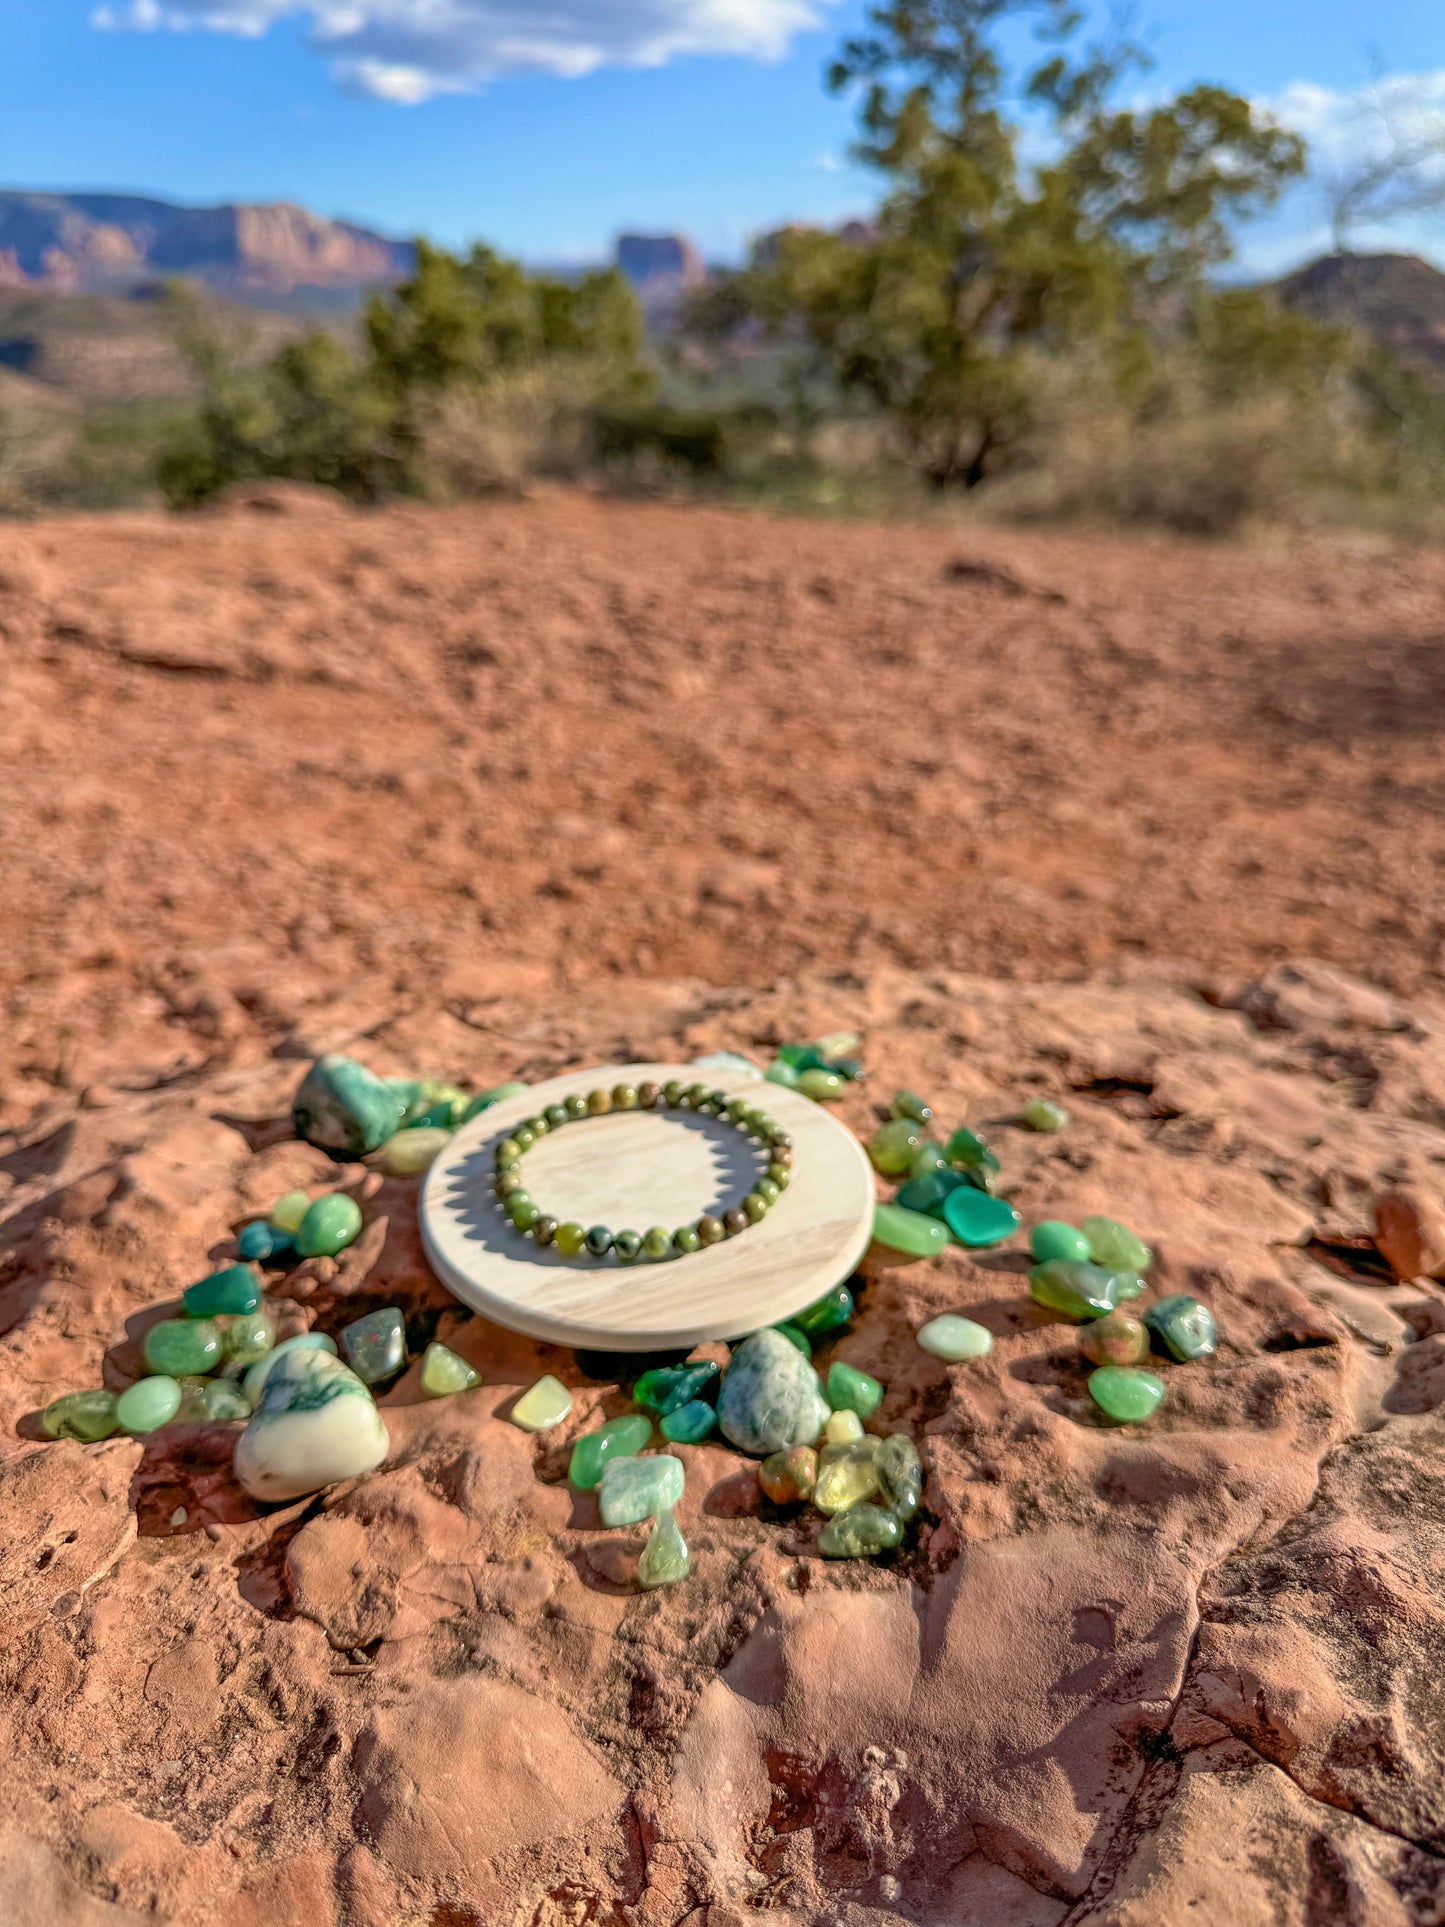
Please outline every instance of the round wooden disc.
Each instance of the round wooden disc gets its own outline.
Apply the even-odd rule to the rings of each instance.
[[[419,1209],[424,1243],[435,1270],[459,1299],[499,1323],[540,1339],[602,1350],[663,1350],[742,1334],[793,1316],[851,1274],[870,1242],[875,1198],[872,1170],[861,1143],[822,1107],[779,1086],[687,1066],[649,1064],[602,1067],[553,1079],[489,1109],[459,1129],[427,1175]],[[795,1140],[793,1181],[761,1223],[718,1245],[668,1261],[620,1267],[614,1259],[566,1258],[516,1232],[499,1209],[490,1184],[494,1146],[525,1119],[572,1094],[622,1082],[697,1082],[701,1077],[731,1095],[751,1095]],[[524,1155],[526,1187],[539,1205],[556,1218],[643,1232],[659,1224],[671,1230],[737,1202],[761,1169],[757,1146],[713,1117],[675,1110],[621,1112],[573,1123],[538,1140]]]

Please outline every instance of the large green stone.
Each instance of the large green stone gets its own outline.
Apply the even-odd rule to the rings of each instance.
[[[1152,1251],[1144,1241],[1117,1221],[1104,1216],[1091,1216],[1084,1219],[1080,1228],[1088,1241],[1091,1259],[1096,1263],[1117,1270],[1141,1273],[1147,1270],[1152,1262]]]
[[[119,1426],[115,1395],[105,1390],[89,1390],[62,1396],[47,1406],[42,1415],[42,1426],[49,1437],[75,1439],[84,1442],[96,1442],[111,1436]]]
[[[818,1539],[819,1550],[825,1557],[842,1558],[869,1557],[898,1546],[902,1535],[902,1522],[892,1512],[862,1501],[832,1517],[824,1527]]]
[[[684,1468],[682,1462],[672,1455],[658,1454],[644,1457],[614,1458],[605,1466],[599,1488],[599,1511],[603,1525],[610,1527],[635,1524],[676,1506],[682,1498],[684,1489]]]
[[[145,1434],[171,1422],[179,1410],[182,1397],[181,1387],[175,1378],[167,1375],[144,1377],[132,1385],[116,1399],[115,1416],[120,1429],[130,1434]]]
[[[987,1328],[977,1322],[959,1314],[942,1314],[921,1327],[916,1335],[919,1347],[948,1362],[959,1362],[983,1357],[993,1349],[993,1337]]]
[[[672,1508],[658,1512],[638,1566],[638,1582],[645,1589],[652,1589],[677,1582],[686,1577],[691,1565],[691,1556],[683,1536],[675,1520]]]
[[[312,1349],[287,1352],[272,1363],[254,1414],[235,1444],[233,1465],[240,1484],[254,1499],[273,1501],[297,1497],[373,1469],[390,1450],[387,1429],[368,1389],[335,1355]]]
[[[976,1190],[963,1175],[944,1164],[911,1178],[896,1191],[893,1203],[902,1208],[927,1215],[941,1217],[943,1205],[952,1192],[959,1189]]]
[[[709,1435],[716,1428],[717,1416],[715,1407],[702,1399],[693,1399],[668,1411],[661,1419],[659,1428],[665,1438],[671,1442],[684,1443],[696,1443]]]
[[[717,1396],[720,1367],[710,1360],[696,1363],[654,1368],[642,1374],[635,1383],[633,1394],[635,1402],[663,1417],[690,1402]]]
[[[307,1072],[293,1102],[293,1124],[298,1136],[329,1152],[359,1156],[377,1149],[399,1128],[405,1106],[401,1097],[354,1059],[332,1052],[319,1058]]]
[[[191,1318],[207,1318],[219,1315],[239,1315],[254,1312],[260,1304],[260,1290],[258,1278],[250,1265],[242,1263],[225,1267],[186,1288],[182,1295],[183,1309]]]
[[[1138,1294],[1138,1280],[1132,1274],[1110,1271],[1096,1265],[1065,1260],[1051,1260],[1033,1267],[1030,1273],[1030,1294],[1038,1304],[1077,1320],[1101,1317],[1116,1308],[1120,1302]]]
[[[1173,1294],[1159,1300],[1144,1311],[1143,1323],[1159,1342],[1163,1350],[1177,1361],[1186,1362],[1210,1356],[1216,1351],[1217,1331],[1213,1313],[1200,1301],[1189,1294]]]
[[[932,1217],[892,1204],[877,1204],[874,1214],[873,1235],[877,1241],[897,1251],[920,1257],[938,1255],[949,1243],[949,1233],[946,1225]]]
[[[1100,1367],[1091,1373],[1088,1380],[1088,1389],[1093,1400],[1105,1414],[1121,1423],[1140,1423],[1150,1418],[1165,1396],[1166,1387],[1163,1380],[1152,1372],[1111,1365]]]
[[[868,1144],[868,1151],[875,1168],[885,1176],[898,1176],[910,1170],[912,1159],[922,1140],[922,1125],[910,1117],[897,1117],[880,1127]]]
[[[573,1485],[583,1490],[596,1489],[607,1465],[611,1460],[636,1456],[651,1442],[652,1422],[641,1414],[628,1414],[609,1420],[596,1431],[584,1435],[575,1442],[569,1462],[568,1476]]]
[[[840,1284],[801,1311],[794,1314],[790,1322],[812,1337],[837,1329],[849,1322],[855,1312],[853,1295],[846,1284]]]
[[[469,1363],[443,1344],[433,1341],[426,1349],[423,1358],[420,1382],[423,1393],[430,1398],[445,1397],[473,1387],[480,1383],[480,1375]]]
[[[829,1414],[813,1365],[781,1333],[767,1328],[751,1335],[734,1351],[717,1398],[718,1421],[725,1436],[743,1451],[760,1457],[794,1445],[815,1443]]]
[[[1010,1203],[964,1184],[951,1192],[944,1200],[941,1208],[943,1220],[960,1243],[967,1247],[980,1248],[998,1244],[1014,1234],[1021,1224],[1020,1214]]]
[[[317,1199],[311,1203],[296,1233],[297,1248],[303,1257],[333,1256],[354,1242],[362,1227],[362,1213],[356,1201],[345,1193],[332,1193]]]
[[[1032,1255],[1040,1263],[1056,1260],[1075,1262],[1090,1262],[1089,1241],[1081,1231],[1063,1221],[1045,1220],[1035,1224],[1028,1235]]]
[[[142,1353],[145,1364],[151,1373],[173,1378],[208,1373],[221,1363],[224,1357],[222,1329],[211,1320],[195,1319],[163,1320],[151,1327],[143,1340]]]
[[[341,1334],[341,1347],[347,1363],[360,1379],[369,1386],[383,1382],[401,1370],[406,1358],[405,1326],[402,1313],[398,1307],[383,1307],[361,1317],[344,1328]]]
[[[832,1411],[849,1410],[864,1418],[869,1417],[882,1401],[884,1388],[878,1380],[867,1373],[840,1360],[835,1360],[830,1366],[826,1383],[826,1395]]]

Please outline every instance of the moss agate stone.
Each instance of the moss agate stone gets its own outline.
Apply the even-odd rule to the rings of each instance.
[[[826,1397],[834,1413],[847,1409],[862,1418],[869,1417],[882,1401],[884,1388],[878,1380],[867,1373],[840,1360],[835,1360],[830,1366],[826,1383]]]
[[[940,1215],[959,1243],[969,1248],[982,1248],[999,1244],[1016,1232],[1021,1224],[1020,1214],[1010,1203],[964,1184],[951,1192],[943,1201]]]
[[[1212,1356],[1217,1346],[1217,1329],[1213,1314],[1200,1300],[1188,1294],[1172,1294],[1151,1305],[1143,1314],[1143,1323],[1168,1355],[1180,1363]]]
[[[685,1484],[683,1463],[673,1455],[658,1454],[610,1460],[604,1469],[599,1487],[599,1512],[604,1526],[613,1527],[635,1524],[674,1507],[681,1501]]]
[[[246,1371],[242,1381],[242,1391],[254,1408],[259,1404],[263,1387],[271,1370],[294,1352],[313,1350],[323,1351],[333,1357],[337,1355],[336,1341],[327,1334],[315,1331],[308,1331],[291,1337],[274,1346]]]
[[[708,1398],[716,1398],[720,1379],[720,1367],[710,1360],[696,1363],[654,1368],[642,1374],[634,1385],[633,1396],[635,1402],[663,1417],[690,1402]]]
[[[641,1414],[629,1414],[609,1420],[596,1431],[584,1435],[574,1443],[569,1463],[568,1476],[572,1484],[583,1491],[597,1488],[608,1462],[636,1456],[652,1441],[652,1423]]]
[[[339,1053],[329,1053],[317,1059],[306,1074],[293,1102],[293,1122],[297,1136],[321,1149],[345,1156],[360,1156],[378,1149],[399,1127],[406,1106],[398,1093],[356,1061]]]
[[[1141,1321],[1122,1309],[1117,1309],[1083,1326],[1078,1335],[1078,1346],[1082,1355],[1098,1366],[1130,1366],[1142,1363],[1150,1354],[1150,1335]]]
[[[684,1538],[676,1523],[672,1508],[658,1512],[638,1566],[638,1581],[640,1586],[648,1590],[677,1582],[686,1577],[691,1567],[691,1556]]]
[[[866,1437],[847,1444],[826,1446],[819,1456],[818,1473],[811,1501],[821,1512],[834,1513],[874,1496],[882,1490],[876,1467],[876,1454],[881,1441]]]
[[[534,1432],[550,1429],[560,1423],[570,1414],[572,1407],[572,1394],[553,1374],[546,1374],[516,1400],[509,1415],[510,1421],[522,1429]]]
[[[349,1367],[369,1386],[384,1382],[402,1369],[406,1359],[405,1325],[401,1310],[396,1307],[384,1307],[363,1316],[345,1327],[341,1334],[341,1348]]]
[[[1030,1230],[1029,1243],[1031,1254],[1040,1263],[1058,1260],[1081,1263],[1090,1262],[1090,1243],[1082,1231],[1062,1221],[1046,1220],[1035,1224]]]
[[[892,1512],[865,1502],[861,1502],[829,1519],[818,1539],[819,1550],[825,1557],[840,1558],[869,1557],[896,1547],[902,1538],[902,1523]]]
[[[274,1357],[255,1410],[235,1446],[234,1467],[239,1482],[252,1497],[266,1502],[294,1498],[373,1469],[386,1457],[390,1442],[383,1419],[364,1383],[332,1353],[305,1348]]]
[[[1071,1121],[1069,1112],[1062,1104],[1040,1097],[1036,1097],[1026,1101],[1021,1114],[1023,1122],[1028,1129],[1039,1133],[1054,1134],[1064,1130]]]
[[[223,1344],[227,1360],[235,1367],[249,1367],[267,1355],[275,1345],[275,1323],[269,1312],[264,1308],[232,1318],[226,1324],[223,1331]]]
[[[1088,1390],[1095,1403],[1106,1415],[1120,1423],[1141,1423],[1150,1418],[1164,1398],[1166,1388],[1163,1380],[1152,1372],[1110,1365],[1101,1367],[1091,1373],[1088,1380]]]
[[[672,1409],[661,1418],[659,1429],[669,1442],[696,1443],[708,1436],[716,1428],[717,1416],[715,1408],[703,1399],[694,1399]]]
[[[751,1335],[737,1348],[723,1377],[717,1403],[718,1421],[725,1436],[742,1451],[759,1457],[797,1445],[813,1445],[824,1427],[829,1411],[812,1364],[780,1333],[768,1328]]]
[[[987,1328],[977,1322],[959,1314],[944,1314],[924,1324],[915,1335],[921,1348],[948,1362],[960,1362],[983,1357],[993,1349],[993,1337]]]
[[[65,1395],[51,1402],[44,1410],[41,1421],[44,1430],[51,1439],[69,1438],[88,1443],[97,1442],[113,1435],[120,1425],[115,1395],[105,1390],[89,1390]]]
[[[441,1398],[469,1389],[480,1383],[480,1376],[470,1364],[445,1345],[435,1341],[429,1344],[424,1354],[420,1377],[421,1389],[428,1398]]]
[[[1152,1262],[1153,1251],[1144,1241],[1117,1221],[1103,1216],[1091,1216],[1084,1219],[1080,1228],[1089,1245],[1090,1256],[1095,1263],[1115,1270],[1141,1273],[1147,1270]]]
[[[918,1510],[923,1490],[923,1472],[917,1448],[908,1434],[898,1433],[885,1438],[878,1444],[874,1459],[874,1465],[882,1492],[890,1511],[901,1520],[910,1519]]]
[[[848,1323],[854,1312],[854,1298],[847,1284],[840,1284],[800,1312],[794,1314],[790,1322],[795,1325],[811,1338],[839,1328]]]
[[[818,1455],[814,1447],[800,1446],[771,1454],[760,1463],[758,1470],[759,1486],[769,1500],[778,1505],[792,1504],[811,1498],[817,1479]]]
[[[937,1255],[948,1245],[950,1233],[945,1225],[935,1218],[892,1204],[880,1204],[875,1207],[873,1233],[875,1239],[889,1248],[912,1256],[925,1257]]]
[[[239,1315],[254,1312],[260,1304],[260,1287],[256,1274],[249,1264],[240,1263],[218,1270],[185,1289],[182,1295],[183,1308],[189,1317],[199,1319],[222,1315]]]
[[[1030,1294],[1039,1305],[1079,1321],[1100,1317],[1117,1308],[1120,1302],[1137,1294],[1138,1280],[1131,1274],[1110,1271],[1093,1264],[1061,1260],[1051,1260],[1034,1267],[1030,1273]]]
[[[405,1128],[387,1140],[368,1162],[386,1176],[399,1179],[415,1177],[424,1174],[449,1142],[452,1134],[449,1128],[418,1126]]]
[[[223,1362],[224,1348],[221,1327],[208,1318],[162,1320],[147,1331],[141,1346],[144,1363],[152,1373],[174,1378],[208,1373]]]
[[[303,1257],[334,1256],[354,1242],[362,1228],[362,1213],[356,1201],[345,1193],[332,1193],[319,1198],[311,1203],[295,1234],[297,1249]]]

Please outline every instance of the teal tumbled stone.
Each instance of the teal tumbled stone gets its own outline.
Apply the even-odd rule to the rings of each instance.
[[[1130,1274],[1113,1272],[1092,1264],[1061,1260],[1051,1260],[1034,1267],[1030,1273],[1030,1294],[1038,1304],[1079,1321],[1103,1316],[1135,1293],[1138,1281]]]
[[[1163,1380],[1153,1373],[1135,1368],[1104,1365],[1092,1372],[1088,1379],[1088,1392],[1101,1410],[1119,1423],[1140,1423],[1151,1417],[1165,1396],[1166,1387]]]
[[[288,1235],[264,1220],[256,1220],[246,1225],[238,1235],[237,1242],[238,1257],[243,1261],[264,1263],[283,1256],[294,1249],[293,1241]]]
[[[362,1228],[362,1213],[356,1201],[345,1193],[333,1193],[318,1198],[310,1204],[296,1234],[297,1249],[303,1257],[334,1256],[356,1240]]]
[[[1157,1301],[1143,1312],[1143,1322],[1165,1352],[1180,1363],[1211,1356],[1217,1348],[1217,1331],[1213,1314],[1200,1300],[1188,1294],[1173,1294]]]
[[[912,1177],[899,1188],[892,1202],[901,1208],[941,1218],[943,1204],[954,1191],[960,1189],[976,1190],[965,1176],[945,1165]]]
[[[1083,1220],[1080,1229],[1088,1241],[1092,1260],[1111,1269],[1141,1273],[1147,1270],[1152,1262],[1153,1252],[1144,1241],[1117,1221],[1104,1216],[1090,1216]]]
[[[569,1461],[568,1476],[572,1484],[583,1490],[595,1489],[600,1482],[607,1464],[612,1460],[634,1457],[651,1442],[652,1422],[642,1414],[628,1414],[608,1420],[596,1431],[584,1435],[575,1441]]]
[[[222,1329],[212,1321],[200,1319],[162,1320],[147,1331],[142,1344],[142,1357],[151,1373],[171,1378],[208,1373],[222,1362],[224,1353]]]
[[[869,1374],[840,1360],[835,1360],[829,1368],[826,1384],[826,1397],[832,1411],[852,1411],[862,1418],[870,1416],[877,1408],[883,1398],[883,1385]]]
[[[875,1207],[873,1229],[874,1239],[890,1248],[910,1255],[922,1257],[938,1255],[949,1243],[949,1232],[945,1224],[934,1218],[895,1205],[880,1204]]]
[[[691,1555],[670,1507],[656,1514],[652,1529],[638,1565],[638,1582],[646,1590],[678,1582],[686,1576],[691,1566]]]
[[[964,1184],[951,1192],[943,1201],[941,1214],[950,1231],[965,1247],[982,1248],[998,1244],[1015,1233],[1021,1225],[1020,1213],[1006,1201]]]
[[[658,1454],[642,1457],[613,1458],[604,1467],[599,1487],[599,1511],[603,1525],[609,1527],[635,1524],[676,1506],[682,1498],[684,1489],[684,1467],[680,1460],[671,1455]]]
[[[1045,1220],[1035,1224],[1030,1230],[1029,1241],[1031,1254],[1040,1263],[1056,1260],[1075,1262],[1090,1262],[1089,1241],[1081,1231],[1063,1221]]]
[[[685,1404],[705,1397],[716,1398],[720,1374],[720,1367],[710,1360],[689,1364],[654,1368],[644,1373],[634,1384],[633,1397],[635,1402],[661,1415],[669,1414]]]
[[[819,1550],[825,1557],[842,1558],[869,1557],[898,1546],[902,1536],[902,1522],[893,1512],[864,1501],[834,1515],[823,1528],[818,1541]]]
[[[840,1328],[850,1320],[854,1311],[854,1298],[847,1285],[839,1285],[792,1317],[789,1321],[811,1337]]]
[[[132,1385],[115,1400],[115,1416],[120,1429],[130,1434],[145,1434],[171,1422],[179,1410],[182,1398],[181,1387],[176,1378],[168,1375],[157,1375],[143,1378]]]
[[[66,1438],[91,1443],[110,1437],[118,1428],[117,1401],[112,1393],[102,1390],[90,1390],[65,1395],[46,1405],[40,1421],[47,1436],[55,1439]]]
[[[229,1266],[211,1274],[185,1289],[182,1295],[183,1310],[192,1318],[207,1318],[218,1315],[242,1315],[255,1311],[261,1302],[259,1281],[250,1265],[242,1263]]]
[[[347,1364],[366,1385],[376,1385],[396,1375],[406,1362],[406,1341],[403,1315],[398,1307],[383,1307],[365,1315],[345,1327],[341,1334],[341,1348]]]
[[[403,1098],[358,1062],[341,1054],[329,1053],[319,1058],[308,1071],[293,1100],[293,1122],[297,1136],[329,1152],[359,1156],[378,1149],[399,1127],[405,1108]]]
[[[889,1509],[902,1521],[915,1515],[921,1501],[924,1480],[920,1457],[912,1439],[905,1432],[884,1437],[877,1448],[872,1462]]]
[[[725,1436],[740,1449],[759,1458],[795,1445],[814,1444],[830,1413],[812,1365],[782,1334],[770,1328],[751,1334],[734,1352],[717,1397],[718,1421]]]
[[[708,1436],[717,1426],[717,1413],[714,1406],[701,1399],[693,1399],[671,1410],[662,1417],[659,1428],[665,1438],[675,1443],[695,1443]]]

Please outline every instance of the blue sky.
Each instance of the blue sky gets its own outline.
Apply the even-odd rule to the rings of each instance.
[[[820,72],[840,34],[862,17],[856,0],[111,0],[0,0],[0,185],[119,189],[194,201],[291,199],[398,233],[423,232],[452,245],[479,236],[536,261],[600,258],[619,227],[690,232],[715,259],[737,256],[749,234],[789,218],[834,219],[867,209],[873,184],[846,162],[851,110],[824,94]],[[1351,100],[1373,75],[1428,77],[1410,86],[1445,109],[1445,39],[1438,0],[1141,0],[1137,27],[1158,60],[1149,92],[1210,77],[1280,106],[1332,152],[1363,138]],[[1322,240],[1317,199],[1308,189],[1246,242],[1246,264],[1266,271],[1314,252]],[[1445,259],[1445,226],[1439,218],[1393,237]]]

